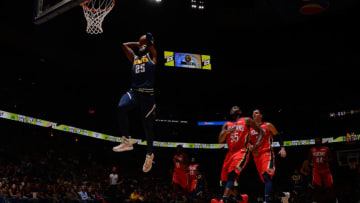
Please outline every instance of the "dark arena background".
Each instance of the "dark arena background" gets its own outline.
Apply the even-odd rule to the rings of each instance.
[[[271,122],[283,134],[287,155],[284,159],[278,155],[279,147],[274,147],[276,168],[273,184],[272,202],[283,202],[284,191],[291,193],[288,202],[313,202],[313,190],[310,177],[294,178],[295,169],[300,170],[316,137],[323,138],[324,145],[329,147],[334,159],[330,164],[334,184],[332,192],[324,190],[323,196],[335,195],[338,203],[355,203],[360,201],[360,92],[359,73],[360,61],[359,2],[355,0],[304,1],[298,0],[213,1],[207,0],[118,0],[102,23],[103,34],[87,34],[86,29],[87,22],[77,0],[77,5],[58,13],[54,12],[53,18],[37,23],[35,17],[39,2],[44,4],[43,11],[66,0],[32,1],[2,1],[0,44],[1,49],[0,96],[0,202],[102,202],[190,202],[188,197],[174,199],[172,181],[173,158],[176,153],[175,146],[184,142],[184,151],[191,157],[196,157],[208,186],[204,197],[196,202],[210,202],[212,198],[221,198],[224,189],[219,184],[221,170],[227,149],[217,144],[222,125],[198,125],[202,122],[226,121],[230,108],[236,104],[242,109],[244,116],[251,117],[253,109],[258,108],[263,111],[265,121]],[[114,139],[121,136],[116,113],[119,100],[131,87],[131,64],[122,50],[122,42],[136,41],[147,32],[152,32],[158,56],[155,85],[156,110],[154,126],[154,164],[150,172],[144,174],[142,167],[147,147],[143,144],[134,144],[134,150],[120,153],[113,152],[112,148],[120,143]],[[238,181],[239,190],[249,195],[249,202],[264,202],[264,188],[251,155],[247,165],[240,175]],[[165,51],[210,56],[202,66],[209,62],[211,69],[178,67],[169,66]],[[133,110],[129,116],[130,134],[133,139],[146,140],[139,110]],[[119,178],[117,188],[110,187],[109,176],[113,167],[117,167]],[[84,189],[88,191],[89,198],[82,201],[79,193]],[[142,198],[135,200],[131,195],[136,189]],[[84,136],[86,132],[96,132],[91,136]],[[18,191],[14,197],[10,192]]]

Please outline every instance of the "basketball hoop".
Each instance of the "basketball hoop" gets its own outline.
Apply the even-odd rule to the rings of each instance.
[[[102,27],[102,23],[106,15],[111,11],[115,4],[115,0],[86,0],[85,2],[80,5],[82,6],[84,13],[84,15],[87,21],[87,27],[86,29],[87,33],[92,34],[99,34],[103,32]]]

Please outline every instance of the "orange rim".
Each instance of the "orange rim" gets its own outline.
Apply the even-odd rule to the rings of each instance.
[[[101,12],[108,11],[113,8],[115,4],[115,0],[113,0],[112,4],[108,8],[102,9],[92,9],[88,7],[87,8],[87,4],[91,1],[90,0],[86,0],[85,2],[80,4],[85,10],[93,12]]]

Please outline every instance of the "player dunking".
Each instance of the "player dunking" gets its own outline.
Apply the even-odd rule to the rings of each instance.
[[[226,203],[231,194],[235,194],[237,193],[236,198],[238,202],[245,203],[249,200],[247,195],[241,195],[234,191],[234,183],[237,179],[240,173],[244,168],[248,162],[250,151],[252,150],[256,152],[261,140],[264,133],[260,128],[260,127],[256,125],[255,121],[250,118],[246,117],[241,117],[241,109],[237,106],[233,106],[230,111],[231,122],[226,122],[223,126],[218,139],[219,143],[227,142],[229,150],[226,155],[223,166],[221,174],[221,179],[224,185],[226,180],[226,184],[222,199],[218,201],[214,199],[211,200],[212,203],[221,202],[219,203],[225,202]],[[259,133],[258,139],[254,146],[248,147],[249,142],[249,138],[250,128],[252,128]]]
[[[254,160],[258,172],[262,181],[265,185],[265,203],[269,203],[269,199],[272,191],[272,178],[275,173],[275,157],[274,152],[272,146],[272,142],[273,136],[277,136],[280,141],[280,145],[281,149],[278,154],[282,157],[286,157],[286,151],[283,144],[283,140],[282,136],[276,129],[274,125],[268,122],[262,122],[263,113],[258,109],[253,110],[253,118],[257,125],[263,130],[265,134],[259,146],[257,153],[253,153]],[[258,131],[251,129],[250,133],[251,135],[251,143],[253,144],[258,141]]]
[[[333,161],[332,160],[332,155],[330,151],[327,147],[322,145],[322,139],[320,138],[316,138],[315,141],[315,147],[312,147],[309,152],[309,162],[312,163],[313,169],[313,183],[315,191],[315,199],[317,203],[319,203],[323,202],[323,196],[329,200],[324,202],[334,202],[335,196],[333,188],[333,180],[332,175],[329,168],[329,162]],[[321,189],[322,185],[324,185],[327,191],[326,190],[326,195],[322,195],[321,193]]]
[[[145,162],[143,166],[143,171],[146,172],[150,171],[152,167],[152,162],[154,158],[153,149],[153,126],[155,110],[154,89],[154,80],[155,68],[157,61],[157,53],[153,43],[153,38],[151,33],[147,33],[146,35],[141,36],[139,42],[128,42],[123,44],[123,49],[127,57],[132,63],[132,80],[131,89],[122,96],[118,105],[118,115],[120,127],[122,135],[122,143],[112,149],[116,152],[131,150],[133,149],[132,142],[128,139],[129,135],[128,126],[128,117],[127,113],[135,107],[141,107],[142,119],[147,142],[147,152]],[[140,48],[137,54],[134,53],[133,48]]]

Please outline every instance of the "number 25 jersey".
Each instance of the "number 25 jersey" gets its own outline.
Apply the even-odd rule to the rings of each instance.
[[[154,86],[155,69],[156,65],[151,59],[149,53],[147,53],[147,54],[141,57],[137,56],[136,55],[133,62],[132,71],[132,88],[153,88]]]

